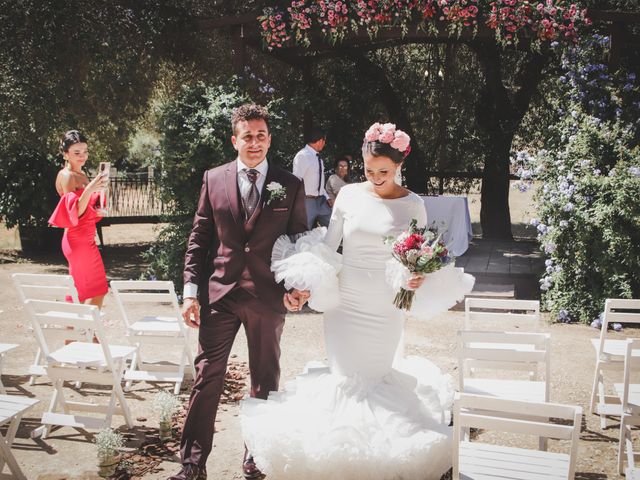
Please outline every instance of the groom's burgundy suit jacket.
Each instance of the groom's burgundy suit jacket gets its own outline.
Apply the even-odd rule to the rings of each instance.
[[[188,240],[185,258],[184,281],[199,285],[200,305],[213,304],[233,289],[240,279],[243,271],[247,266],[258,297],[272,309],[282,313],[286,311],[283,305],[284,286],[276,283],[270,268],[272,247],[277,238],[284,234],[293,235],[307,230],[304,187],[302,182],[291,173],[270,163],[252,229],[247,229],[237,181],[237,164],[235,160],[205,172],[201,191],[191,233]],[[266,186],[271,182],[278,182],[286,191],[286,196],[282,199],[270,201]]]

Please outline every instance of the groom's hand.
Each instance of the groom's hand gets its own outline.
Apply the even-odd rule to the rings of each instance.
[[[182,314],[184,321],[186,325],[192,328],[199,328],[200,324],[200,308],[199,303],[197,299],[192,297],[186,297],[184,301],[182,308]]]
[[[292,312],[296,311],[300,311],[310,296],[310,292],[306,290],[301,291],[296,289],[294,289],[290,292],[285,293],[283,301],[285,306],[288,310]]]

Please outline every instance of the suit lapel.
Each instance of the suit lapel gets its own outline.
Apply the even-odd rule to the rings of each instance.
[[[268,195],[267,186],[270,182],[275,181],[274,175],[275,173],[275,168],[270,162],[268,168],[267,173],[264,184],[261,191],[260,202],[263,207],[268,199]]]
[[[237,225],[243,230],[243,215],[241,211],[237,179],[237,161],[229,163],[225,171],[225,189],[231,213]]]
[[[265,203],[268,201],[269,193],[267,189],[268,184],[273,181],[277,181],[277,174],[276,169],[273,164],[269,163],[269,167],[267,173],[264,184],[262,188],[260,199],[260,210],[259,215],[256,220],[256,227],[261,224],[268,220],[271,215],[271,208]]]

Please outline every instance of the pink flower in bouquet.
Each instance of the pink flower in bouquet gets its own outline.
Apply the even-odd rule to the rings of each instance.
[[[433,248],[430,246],[424,246],[421,251],[422,254],[424,255],[433,256]]]
[[[400,130],[397,130],[394,135],[394,139],[391,141],[390,146],[400,151],[401,152],[405,152],[409,146],[410,142],[410,137],[404,132]]]
[[[404,256],[404,255],[408,249],[404,243],[397,242],[399,243],[394,244],[393,249],[394,253],[395,253],[400,256]]]
[[[421,246],[424,241],[424,237],[422,235],[414,233],[409,236],[404,243],[408,251],[409,250],[413,250],[411,249],[419,250]]]

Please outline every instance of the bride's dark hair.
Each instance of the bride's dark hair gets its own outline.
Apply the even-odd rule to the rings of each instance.
[[[388,143],[384,143],[377,141],[370,142],[365,140],[362,146],[362,153],[363,157],[368,156],[380,157],[383,156],[389,157],[394,163],[401,163],[404,159],[404,153],[394,148]]]

